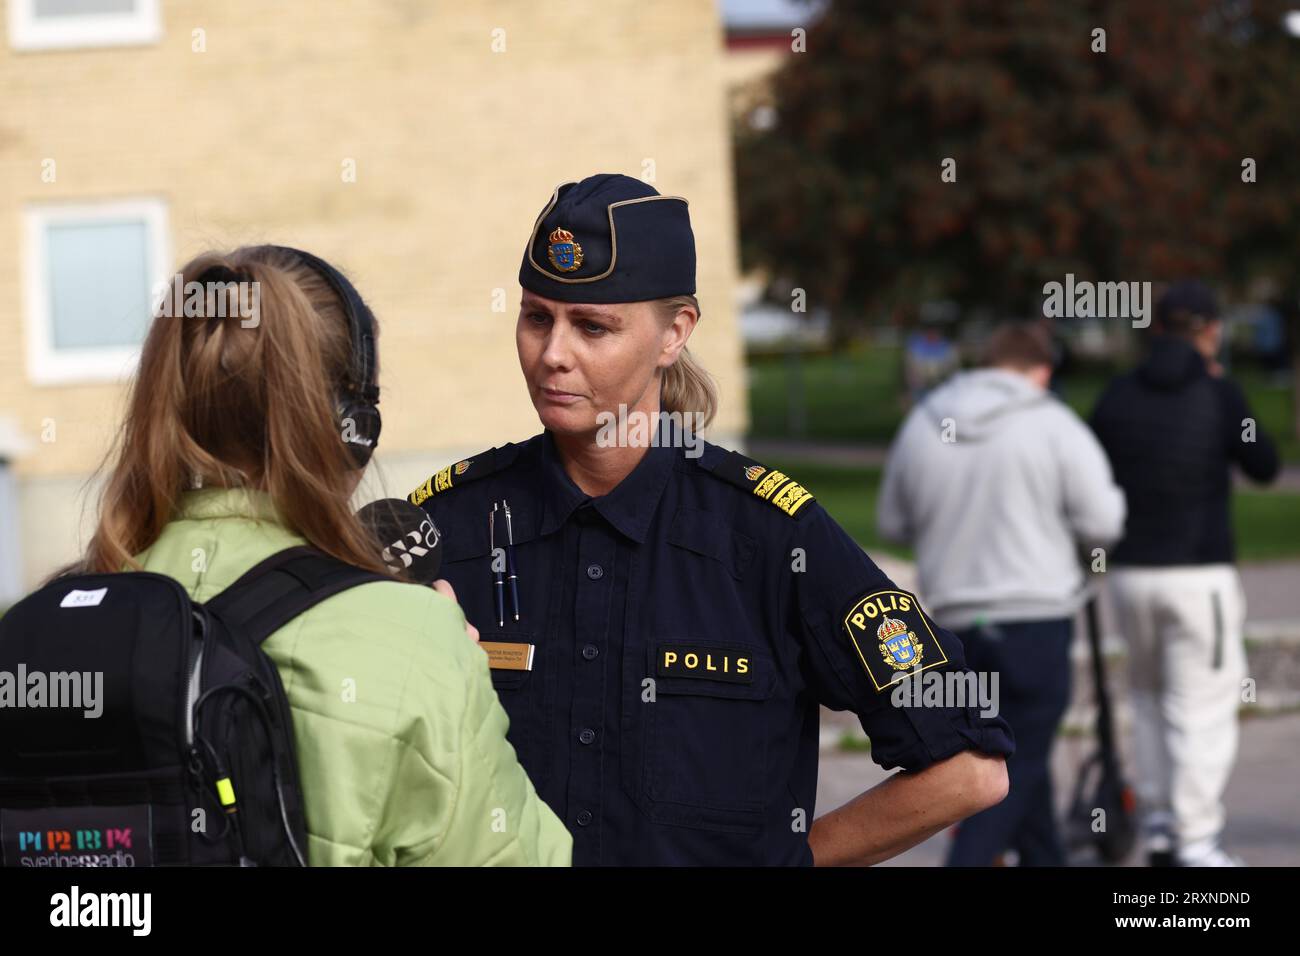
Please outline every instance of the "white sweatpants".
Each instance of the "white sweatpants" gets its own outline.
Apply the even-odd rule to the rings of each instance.
[[[1236,755],[1238,735],[1237,711],[1242,702],[1245,655],[1243,640],[1245,600],[1238,573],[1231,564],[1160,567],[1113,567],[1107,576],[1119,627],[1129,647],[1129,677],[1134,710],[1137,795],[1144,814],[1172,814],[1180,845],[1218,837],[1224,823],[1223,793]]]

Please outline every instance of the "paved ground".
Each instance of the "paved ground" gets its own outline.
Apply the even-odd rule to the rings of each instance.
[[[1240,569],[1248,603],[1247,641],[1248,673],[1258,681],[1258,711],[1242,721],[1239,757],[1225,797],[1227,812],[1225,844],[1251,866],[1300,866],[1300,711],[1300,582],[1300,561],[1241,564]],[[1052,757],[1059,814],[1064,814],[1080,763],[1095,752],[1095,711],[1088,653],[1081,626],[1075,626],[1073,699]],[[818,788],[818,814],[837,807],[889,776],[864,753],[841,751],[839,744],[845,735],[864,740],[861,729],[854,717],[823,710],[821,769]],[[751,441],[747,452],[757,458],[810,457],[833,464],[881,466],[886,449]],[[1131,714],[1125,698],[1124,640],[1114,631],[1106,601],[1102,601],[1101,626],[1118,732],[1128,769]],[[941,866],[952,835],[945,831],[885,865]],[[884,572],[902,588],[918,590],[914,564],[882,554],[873,556]],[[1300,466],[1288,466],[1273,489],[1300,492]],[[1071,860],[1077,865],[1100,865],[1094,853],[1084,849]],[[1141,854],[1136,852],[1127,865],[1143,865]]]
[[[1300,560],[1261,563],[1249,562],[1240,564],[1239,569],[1247,599],[1247,637],[1300,637]]]
[[[1300,866],[1300,714],[1253,718],[1242,722],[1238,761],[1225,798],[1227,813],[1225,844],[1251,866]],[[841,805],[888,776],[865,753],[823,752],[819,779],[817,811],[818,815]],[[1059,737],[1053,758],[1057,802],[1064,813],[1078,764],[1095,750],[1095,742],[1090,735]],[[950,841],[950,832],[941,833],[883,865],[941,866]],[[1075,855],[1075,865],[1098,865],[1095,855],[1088,853]],[[1137,853],[1126,865],[1143,865]]]
[[[1242,721],[1238,759],[1225,799],[1228,817],[1224,840],[1250,865],[1300,866],[1300,709],[1300,643],[1285,637],[1277,640],[1247,641],[1247,673],[1257,681],[1257,704]],[[1082,627],[1076,626],[1073,659],[1072,698],[1052,757],[1058,810],[1064,814],[1081,763],[1096,751],[1096,708],[1090,657]],[[818,792],[818,814],[838,806],[888,776],[864,753],[841,750],[843,737],[866,740],[859,723],[853,715],[822,710],[822,758]],[[1113,634],[1103,640],[1109,689],[1126,772],[1134,767],[1130,751],[1132,712],[1127,699],[1124,644]],[[891,862],[909,865],[941,865],[950,836],[942,833]],[[882,569],[906,588],[914,586],[915,569],[903,561]],[[1076,861],[1084,865],[1098,865],[1090,852]],[[1103,602],[1103,633],[1107,633],[1108,614]]]

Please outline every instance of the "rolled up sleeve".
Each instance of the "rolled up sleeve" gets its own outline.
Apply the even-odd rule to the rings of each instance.
[[[795,535],[807,554],[807,571],[793,576],[797,624],[804,642],[804,676],[820,702],[834,710],[854,711],[871,741],[872,759],[886,769],[920,770],[966,749],[1007,757],[1015,751],[1011,729],[1001,717],[982,715],[978,687],[992,682],[967,668],[961,643],[955,635],[934,623],[913,594],[896,586],[818,504]],[[935,696],[936,675],[946,689]]]

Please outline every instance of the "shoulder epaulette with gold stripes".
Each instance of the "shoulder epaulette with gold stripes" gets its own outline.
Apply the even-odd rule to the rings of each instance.
[[[485,451],[439,470],[409,494],[408,499],[412,504],[420,505],[433,496],[496,472],[506,467],[514,460],[521,446],[512,443]]]
[[[769,468],[735,451],[728,451],[712,462],[701,460],[700,465],[718,477],[750,492],[792,517],[798,518],[807,511],[807,505],[814,501],[813,495],[798,482],[780,470]]]

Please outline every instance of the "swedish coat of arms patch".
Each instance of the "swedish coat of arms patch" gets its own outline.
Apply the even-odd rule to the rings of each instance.
[[[873,590],[854,600],[843,620],[843,626],[863,666],[877,691],[883,691],[902,677],[948,663],[949,659],[938,636],[914,595],[905,591],[893,589]]]

